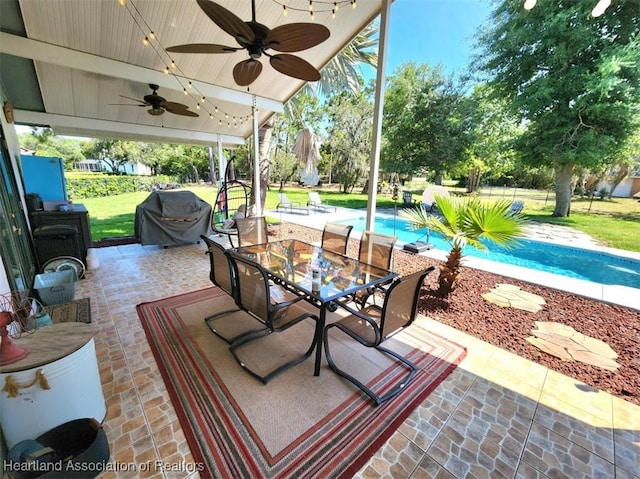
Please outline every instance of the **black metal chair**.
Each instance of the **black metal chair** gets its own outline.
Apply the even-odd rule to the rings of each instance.
[[[235,300],[236,290],[237,290],[235,281],[233,268],[229,259],[225,252],[225,248],[219,243],[202,234],[201,238],[208,247],[208,253],[210,261],[210,271],[209,276],[212,283],[221,289]],[[229,344],[248,332],[245,332],[232,337],[228,337],[218,331],[213,324],[216,320],[242,310],[236,306],[235,308],[217,312],[204,318],[205,323],[212,332]],[[264,327],[254,330],[257,331],[264,329]]]
[[[353,226],[329,222],[325,224],[322,236],[321,247],[325,250],[331,251],[342,255],[346,254],[348,242]]]
[[[390,399],[400,393],[413,377],[417,370],[417,366],[406,358],[396,352],[382,346],[383,342],[412,324],[417,314],[417,304],[425,277],[436,268],[432,266],[426,270],[395,280],[389,287],[382,307],[375,305],[370,305],[358,311],[349,307],[343,303],[337,303],[351,314],[342,319],[325,327],[323,342],[328,363],[331,369],[354,384],[364,392],[378,405]],[[336,328],[354,339],[360,344],[368,348],[373,348],[396,359],[402,367],[408,369],[408,373],[389,390],[383,394],[379,395],[358,379],[337,366],[330,353],[329,330]]]
[[[245,246],[266,243],[268,242],[268,229],[265,217],[247,217],[245,218],[237,218],[235,222],[238,235],[238,243],[240,247]]]
[[[230,250],[226,252],[233,266],[237,287],[236,303],[243,310],[266,326],[263,330],[244,335],[232,343],[229,349],[239,365],[251,375],[265,384],[273,377],[291,367],[303,361],[310,356],[315,348],[315,333],[311,339],[311,345],[304,353],[282,364],[263,375],[249,368],[239,356],[239,350],[248,343],[261,338],[273,332],[281,332],[286,330],[306,319],[312,319],[317,322],[319,318],[314,314],[294,306],[297,302],[305,300],[303,296],[293,296],[293,299],[285,301],[275,301],[271,299],[271,285],[266,272],[260,265]]]
[[[374,231],[365,231],[362,235],[359,247],[358,260],[362,262],[387,270],[391,269],[394,247],[398,237],[372,232]],[[377,291],[386,292],[386,286],[382,284],[374,288],[371,288],[357,292],[354,296],[354,302],[360,306],[365,307],[369,298],[373,297],[375,301],[374,293]]]

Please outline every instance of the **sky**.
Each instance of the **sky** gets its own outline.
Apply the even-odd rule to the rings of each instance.
[[[473,41],[472,37],[477,27],[485,22],[490,12],[488,0],[395,0],[391,8],[388,53],[386,74],[391,75],[401,64],[409,62],[426,63],[434,67],[440,63],[446,72],[458,75],[465,72],[465,68],[471,56]]]

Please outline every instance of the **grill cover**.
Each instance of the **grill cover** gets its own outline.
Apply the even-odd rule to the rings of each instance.
[[[153,191],[145,201],[136,207],[135,224],[135,237],[143,245],[160,245],[164,246],[200,242],[200,235],[211,235],[210,224],[212,206],[190,191]]]

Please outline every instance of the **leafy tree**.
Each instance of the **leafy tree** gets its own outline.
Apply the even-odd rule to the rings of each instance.
[[[31,127],[29,133],[19,135],[19,141],[22,148],[35,151],[35,155],[42,156],[62,158],[64,163],[65,170],[73,170],[74,164],[85,159],[83,151],[84,140],[56,136],[51,128]]]
[[[510,115],[503,101],[492,97],[487,85],[477,85],[467,103],[467,107],[471,122],[470,132],[471,136],[467,154],[469,158],[464,167],[467,178],[467,192],[475,192],[481,184],[482,175],[490,171],[496,176],[512,167],[516,160],[511,144],[521,131],[517,119]]]
[[[459,284],[460,270],[464,246],[471,245],[480,249],[488,248],[480,240],[487,240],[493,243],[506,246],[515,241],[523,232],[524,219],[520,215],[511,213],[511,200],[499,200],[495,202],[483,202],[476,198],[465,198],[445,197],[436,195],[436,202],[441,215],[431,215],[422,207],[401,211],[401,216],[405,217],[415,229],[429,228],[441,234],[451,245],[451,249],[448,254],[446,263],[441,267],[439,278],[439,287],[435,295],[447,299]]]
[[[385,99],[383,130],[384,141],[381,165],[386,171],[404,174],[412,174],[418,171],[432,170],[436,183],[441,185],[443,174],[456,168],[465,159],[465,150],[469,140],[464,104],[464,98],[459,87],[455,85],[452,79],[444,77],[441,67],[432,68],[424,64],[418,65],[412,62],[400,66],[390,79]]]
[[[376,19],[361,32],[337,55],[323,68],[320,80],[314,84],[309,83],[298,93],[326,98],[344,91],[349,91],[355,94],[364,86],[363,75],[359,65],[377,66],[377,39],[379,27]],[[269,166],[274,123],[272,118],[261,127],[259,133],[259,162],[261,193],[261,204],[264,204],[269,176]],[[291,116],[295,116],[296,104],[299,100],[296,94],[288,104],[288,111]]]
[[[526,129],[515,145],[523,159],[531,164],[554,166],[556,182],[556,202],[553,216],[569,216],[573,175],[576,165],[594,169],[616,157],[638,127],[640,96],[640,1],[614,2],[604,15],[594,18],[590,15],[594,2],[590,0],[576,0],[569,2],[545,1],[529,11],[522,8],[522,1],[500,0],[492,13],[488,28],[479,36],[479,46],[483,49],[476,62],[480,70],[490,75],[490,83],[497,95],[503,97],[526,124]]]
[[[122,166],[129,162],[135,163],[141,159],[141,152],[139,144],[135,142],[111,139],[99,139],[88,145],[86,150],[87,156],[102,160],[106,163],[114,174],[120,174]]]
[[[371,141],[373,117],[373,105],[364,92],[357,95],[343,94],[333,98],[328,104],[328,114],[330,121],[328,129],[326,142],[329,152],[334,157],[333,173],[334,177],[341,185],[342,192],[350,192],[359,180],[366,175],[371,148]]]

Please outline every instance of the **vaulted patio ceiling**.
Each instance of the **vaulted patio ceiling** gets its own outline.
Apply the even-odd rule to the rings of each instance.
[[[284,105],[306,82],[276,72],[263,56],[263,72],[249,88],[236,86],[232,76],[233,66],[248,57],[246,51],[224,54],[167,54],[164,49],[174,45],[193,43],[213,43],[237,47],[235,40],[211,21],[194,0],[126,0],[122,6],[120,0],[1,0],[0,8],[0,78],[14,108],[16,124],[49,125],[56,134],[204,145],[220,142],[227,146],[243,143],[253,132],[253,123],[250,117],[254,101],[258,111],[258,124],[262,124],[275,112],[282,111]],[[314,1],[315,22],[325,25],[331,31],[331,37],[320,45],[294,54],[321,69],[369,23],[379,14],[382,0],[358,0],[355,9],[343,0],[333,20],[331,12],[334,1]],[[256,20],[270,28],[289,23],[311,21],[308,0],[256,0]],[[169,101],[186,104],[201,116],[194,118],[166,113],[159,116],[149,115],[146,108],[113,104],[136,104],[120,95],[136,99],[151,93],[149,83],[159,85],[158,93]],[[251,19],[251,0],[215,0],[222,6],[247,22]],[[146,47],[142,40],[151,31],[156,35]],[[283,3],[287,6],[287,15],[283,16]],[[171,68],[172,59],[178,68]]]

